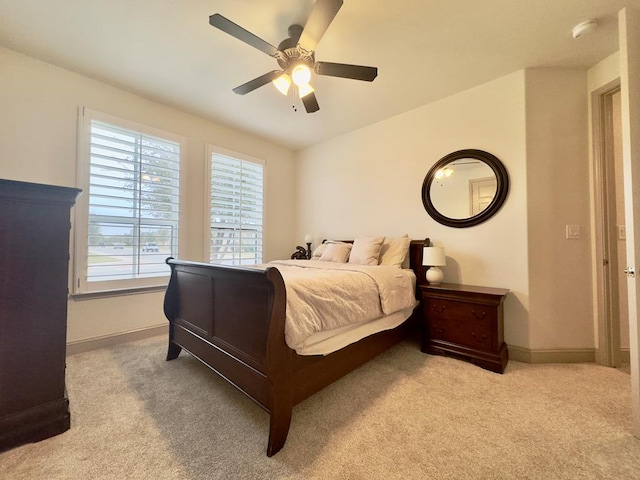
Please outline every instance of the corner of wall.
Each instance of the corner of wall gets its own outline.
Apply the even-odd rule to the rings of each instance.
[[[591,226],[589,202],[588,108],[585,93],[587,86],[587,70],[568,68],[535,68],[526,70],[525,85],[526,108],[527,196],[528,255],[529,267],[531,336],[529,349],[580,348],[593,346],[593,315],[591,297],[591,262],[584,260],[590,258],[591,250],[590,234]],[[579,226],[579,239],[566,239],[566,228],[572,225]]]

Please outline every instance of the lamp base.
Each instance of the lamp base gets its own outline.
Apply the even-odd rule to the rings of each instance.
[[[426,273],[426,279],[430,285],[431,284],[436,285],[442,283],[444,276],[442,271],[439,267],[435,266],[431,266]]]

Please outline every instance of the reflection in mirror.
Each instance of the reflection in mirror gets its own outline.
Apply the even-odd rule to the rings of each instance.
[[[423,204],[430,215],[441,224],[456,227],[466,227],[478,224],[486,220],[496,213],[505,201],[509,188],[507,172],[503,164],[492,154],[479,150],[468,149],[454,152],[440,159],[428,172],[423,184],[422,193]]]
[[[471,158],[464,158],[452,162],[437,171],[430,190],[430,196],[434,207],[442,214],[453,219],[462,219],[474,216],[488,207],[495,195],[497,187],[496,177],[492,169],[485,163],[479,160]]]

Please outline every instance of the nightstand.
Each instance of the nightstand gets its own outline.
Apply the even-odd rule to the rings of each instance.
[[[502,374],[508,361],[508,349],[503,337],[503,303],[508,290],[504,289],[441,283],[437,285],[421,285],[419,289],[424,316],[424,323],[422,331],[422,345],[421,350],[425,353],[453,356],[473,363],[483,368]]]

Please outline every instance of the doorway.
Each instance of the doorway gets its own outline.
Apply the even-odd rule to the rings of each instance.
[[[624,198],[622,164],[621,107],[620,81],[617,80],[594,92],[592,100],[594,125],[594,145],[596,205],[596,252],[598,304],[598,338],[597,363],[607,366],[619,368],[629,364],[629,326],[627,284],[624,271],[626,262],[626,232],[624,214]]]
[[[471,216],[475,216],[485,210],[493,200],[497,191],[497,180],[495,176],[491,177],[472,179],[469,182],[470,193],[469,197],[470,201],[470,208]]]

